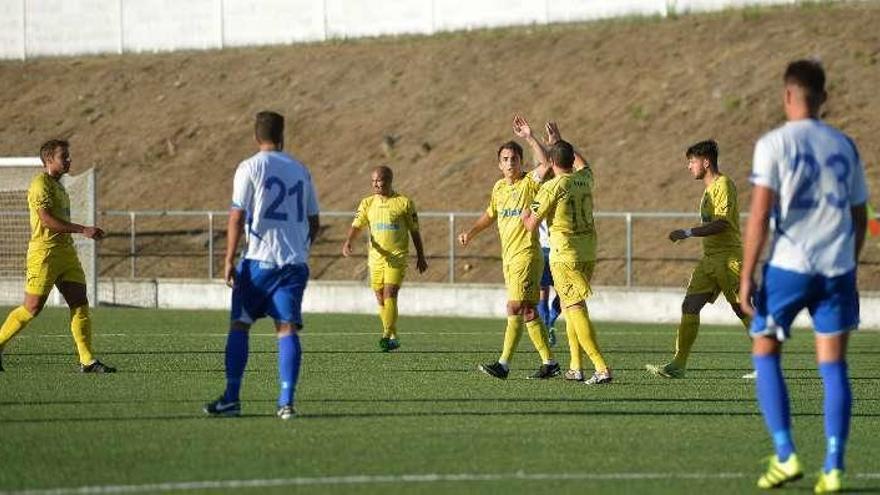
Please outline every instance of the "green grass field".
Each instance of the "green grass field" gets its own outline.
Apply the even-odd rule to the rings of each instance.
[[[596,388],[557,379],[539,382],[524,379],[538,364],[527,337],[523,339],[508,381],[495,380],[476,371],[476,364],[495,360],[501,342],[502,320],[402,317],[400,325],[403,349],[387,355],[377,352],[377,318],[367,316],[307,315],[303,344],[305,352],[297,400],[298,417],[286,422],[275,418],[276,350],[269,323],[255,326],[243,392],[242,418],[205,418],[200,407],[222,392],[226,313],[102,308],[95,310],[96,344],[101,358],[121,369],[116,375],[79,375],[63,309],[48,309],[9,346],[2,362],[8,371],[0,375],[0,492],[65,493],[117,492],[256,493],[685,493],[739,493],[750,491],[772,449],[754,399],[753,384],[739,378],[750,366],[747,341],[739,328],[705,326],[697,342],[688,380],[666,381],[645,375],[644,364],[664,361],[670,354],[675,330],[670,325],[598,324],[600,342],[616,372],[614,384]],[[859,491],[880,491],[880,333],[863,331],[852,339],[850,357],[855,406],[848,460],[848,486]],[[811,332],[799,331],[788,347],[784,363],[793,403],[795,439],[809,475],[792,488],[810,492],[824,452],[820,382],[813,361]],[[556,350],[562,364],[568,363],[565,339]]]

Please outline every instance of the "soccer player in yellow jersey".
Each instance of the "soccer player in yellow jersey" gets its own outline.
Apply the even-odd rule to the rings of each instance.
[[[551,271],[562,305],[566,321],[566,331],[569,342],[571,362],[565,378],[572,380],[583,380],[581,353],[586,353],[594,367],[594,374],[583,383],[591,385],[611,383],[612,373],[603,356],[596,340],[595,329],[591,322],[585,301],[591,294],[590,281],[595,267],[597,238],[594,224],[592,193],[594,182],[591,169],[570,143],[561,139],[555,124],[549,124],[548,129],[554,131],[547,157],[555,177],[542,185],[530,208],[523,212],[521,221],[528,230],[535,232],[542,220],[547,219],[549,225],[551,252]]]
[[[676,351],[672,361],[662,365],[646,364],[646,369],[652,374],[667,378],[684,378],[688,358],[699,329],[701,309],[708,303],[715,301],[718,295],[722,292],[744,326],[748,328],[750,319],[741,309],[738,298],[739,283],[743,257],[736,186],[732,180],[720,172],[718,166],[718,147],[716,141],[708,140],[694,144],[686,152],[688,170],[695,179],[703,181],[706,187],[700,206],[701,224],[692,228],[675,230],[669,234],[669,240],[676,242],[692,237],[701,237],[703,241],[703,257],[693,271],[690,279],[682,306],[682,315],[676,338]],[[743,378],[754,378],[752,373]]]
[[[346,258],[352,254],[352,242],[365,227],[370,229],[369,267],[371,288],[375,293],[379,308],[379,316],[384,330],[378,346],[384,353],[400,347],[397,332],[398,307],[397,303],[398,293],[406,272],[409,247],[408,235],[412,237],[417,256],[416,266],[420,273],[424,273],[428,267],[419,230],[418,216],[413,200],[392,190],[393,172],[388,166],[379,166],[372,171],[371,182],[374,194],[365,198],[360,202],[355,217],[342,247],[342,253]]]
[[[40,155],[44,171],[35,177],[29,187],[27,197],[32,233],[27,253],[25,295],[23,304],[11,311],[0,329],[0,354],[9,341],[40,313],[53,286],[57,287],[70,307],[71,329],[79,357],[80,371],[87,373],[109,373],[117,370],[99,361],[93,356],[91,322],[87,297],[85,275],[77,256],[70,233],[77,233],[98,241],[105,234],[100,228],[70,223],[70,199],[59,179],[70,170],[71,161],[68,142],[61,140],[50,140],[41,146]]]
[[[522,170],[523,150],[515,141],[506,142],[497,150],[498,166],[503,176],[493,187],[489,203],[483,215],[466,231],[458,235],[461,246],[467,246],[473,237],[497,221],[502,249],[503,271],[508,294],[507,311],[508,316],[502,353],[497,362],[480,365],[479,369],[489,375],[501,379],[506,379],[509,373],[509,365],[521,336],[523,324],[542,361],[542,366],[529,378],[538,379],[552,378],[560,373],[559,365],[554,359],[549,345],[547,331],[535,308],[539,299],[540,280],[543,270],[543,255],[537,233],[526,231],[520,220],[521,211],[529,206],[547,170],[543,147],[532,134],[531,129],[524,118],[517,116],[514,120],[514,132],[527,141],[535,153],[539,166],[531,173],[526,173]]]

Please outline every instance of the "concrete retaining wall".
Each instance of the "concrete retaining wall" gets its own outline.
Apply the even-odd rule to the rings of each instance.
[[[479,28],[581,21],[634,15],[649,16],[666,16],[672,13],[713,10],[750,5],[791,4],[794,0],[411,0],[55,0],[0,0],[0,59],[28,58],[46,56],[196,49],[214,49],[226,47],[320,41],[329,39],[384,35],[423,34]]]

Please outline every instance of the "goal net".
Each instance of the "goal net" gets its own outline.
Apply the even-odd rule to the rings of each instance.
[[[41,171],[41,160],[37,157],[0,158],[0,306],[18,305],[22,302],[25,282],[26,254],[31,232],[27,204],[27,190],[33,177]],[[70,198],[71,222],[87,225],[95,225],[95,174],[93,168],[75,176],[65,175],[61,180]],[[91,305],[97,305],[97,254],[95,241],[73,234],[74,243],[87,280],[88,296]],[[62,304],[63,300],[54,289],[48,303]]]

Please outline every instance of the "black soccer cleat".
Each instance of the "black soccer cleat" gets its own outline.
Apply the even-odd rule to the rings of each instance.
[[[490,376],[500,379],[506,379],[510,371],[499,363],[499,362],[495,362],[490,364],[479,364],[479,370],[485,373]]]
[[[203,411],[208,415],[218,417],[225,416],[227,417],[240,416],[241,412],[241,405],[239,401],[233,401],[229,402],[225,401],[223,395],[216,400],[207,404],[203,407]],[[279,411],[279,417],[280,415],[280,409]]]
[[[391,350],[390,347],[390,343],[391,339],[384,337],[379,340],[378,345],[381,352],[388,352]]]
[[[395,350],[400,348],[400,344],[398,340],[396,339],[389,339],[387,347],[387,351],[390,351]]]
[[[1,372],[5,371],[2,365],[2,353],[0,353],[0,372]]]
[[[539,380],[552,378],[561,374],[561,369],[558,363],[554,363],[550,364],[542,364],[540,368],[533,374],[528,377],[530,379],[539,379]]]
[[[107,373],[114,373],[117,371],[116,368],[112,367],[101,362],[96,359],[94,362],[88,365],[80,365],[80,372],[85,373],[96,373],[100,374]]]

